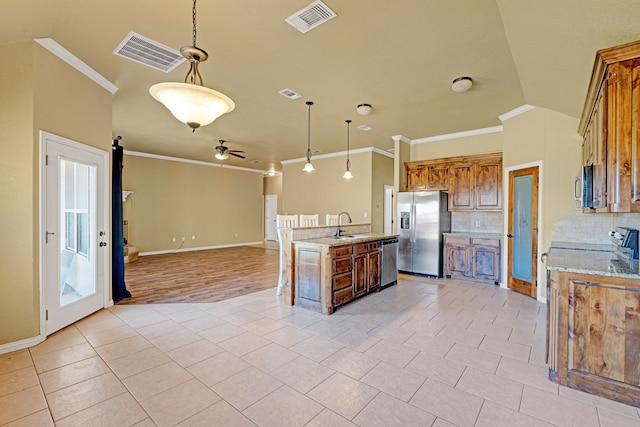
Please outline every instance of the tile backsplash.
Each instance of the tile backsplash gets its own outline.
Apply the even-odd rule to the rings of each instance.
[[[451,232],[473,232],[502,233],[503,227],[503,219],[502,212],[492,212],[473,211],[469,212],[451,212]]]
[[[636,213],[609,213],[585,214],[578,210],[569,212],[560,220],[553,225],[551,241],[587,243],[596,244],[610,244],[611,240],[608,234],[614,227],[621,226],[640,229],[640,214]]]

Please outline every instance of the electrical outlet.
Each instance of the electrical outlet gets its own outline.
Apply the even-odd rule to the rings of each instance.
[[[478,227],[480,227],[480,220],[476,220],[475,222],[475,226]]]
[[[191,238],[193,239],[191,240],[194,240],[196,239],[196,236],[194,235],[193,234]]]
[[[238,237],[238,233],[235,233],[235,237],[237,238]]]
[[[176,242],[176,238],[174,236],[172,239],[172,242]]]

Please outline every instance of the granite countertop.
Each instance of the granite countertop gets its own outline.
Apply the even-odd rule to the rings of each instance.
[[[554,270],[579,273],[600,275],[636,279],[640,279],[640,262],[637,260],[630,260],[616,253],[616,249],[614,245],[591,244],[582,244],[567,242],[552,242],[551,246],[548,252],[546,266],[548,270]]]
[[[301,240],[293,240],[292,243],[297,244],[309,244],[332,247],[333,246],[337,246],[348,245],[356,243],[361,243],[369,241],[398,237],[394,234],[374,233],[354,233],[344,236],[343,234],[342,238],[326,237]]]

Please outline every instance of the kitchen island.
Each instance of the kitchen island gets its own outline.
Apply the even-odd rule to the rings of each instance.
[[[292,275],[295,291],[295,305],[328,314],[332,314],[336,308],[368,293],[380,290],[381,249],[381,240],[396,236],[379,233],[359,232],[336,237],[327,236],[302,240],[293,240],[293,249]]]
[[[547,353],[550,379],[560,384],[614,400],[640,407],[640,269],[638,261],[619,256],[612,245],[582,245],[554,242],[548,252],[547,265]]]

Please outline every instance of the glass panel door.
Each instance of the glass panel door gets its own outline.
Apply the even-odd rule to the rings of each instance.
[[[108,216],[106,194],[108,153],[42,131],[43,154],[43,225],[44,229],[43,258],[43,301],[46,336],[106,306],[105,293],[109,275],[106,269],[108,262],[106,223]]]
[[[515,177],[514,181],[513,222],[513,256],[512,277],[528,282],[532,282],[532,201],[533,179],[533,175],[527,175],[523,176]]]

